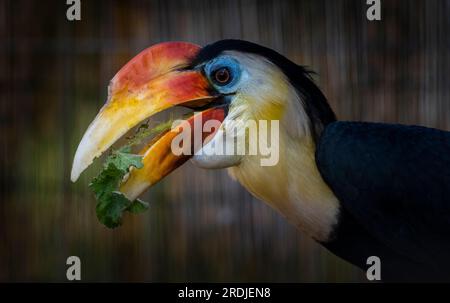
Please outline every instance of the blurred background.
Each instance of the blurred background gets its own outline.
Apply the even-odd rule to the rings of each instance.
[[[66,1],[0,0],[0,281],[66,281],[66,257],[73,255],[81,257],[83,281],[144,281],[277,282],[364,281],[365,274],[340,260],[300,233],[270,208],[250,195],[223,171],[201,170],[188,163],[151,189],[143,198],[151,203],[150,210],[140,215],[126,215],[122,227],[111,231],[100,224],[95,215],[95,201],[87,185],[98,170],[100,163],[89,169],[75,185],[71,183],[69,177],[74,152],[86,128],[106,99],[108,82],[127,61],[144,48],[163,41],[182,40],[204,45],[225,38],[239,38],[259,43],[279,51],[297,63],[308,66],[317,72],[316,79],[340,119],[416,124],[450,130],[450,0],[382,0],[382,22],[369,22],[366,18],[366,0],[220,1],[207,0],[181,1],[103,1],[83,0],[81,4],[81,21],[68,22],[66,18]]]

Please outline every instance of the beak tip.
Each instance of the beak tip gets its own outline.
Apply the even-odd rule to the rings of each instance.
[[[71,182],[75,183],[77,180],[79,176],[78,174],[73,171],[75,170],[72,170],[70,180],[71,178]]]
[[[97,158],[103,151],[109,147],[109,146],[104,147],[101,149],[96,148],[96,140],[92,139],[91,132],[92,134],[91,126],[90,126],[83,137],[75,153],[72,166],[71,173],[71,181],[76,182],[83,171],[91,165],[95,158]],[[94,125],[97,119],[97,117],[93,123]]]
[[[76,182],[81,174],[92,162],[92,159],[89,163],[89,161],[83,161],[83,159],[84,158],[80,157],[80,153],[78,149],[77,151],[74,158],[71,171],[71,177],[70,177],[72,182]]]
[[[79,170],[79,165],[75,165],[77,164],[75,160],[74,161],[72,167],[71,173],[71,177],[70,178],[72,182],[76,182],[78,179],[81,173]]]

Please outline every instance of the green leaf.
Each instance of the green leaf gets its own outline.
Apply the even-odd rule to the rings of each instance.
[[[131,166],[135,167],[139,169],[143,167],[142,161],[142,157],[141,155],[137,155],[126,152],[120,151],[120,150],[112,153],[112,156],[111,156],[107,159],[106,166],[108,166],[112,164],[114,166],[121,171],[124,172],[124,176],[128,171]]]
[[[159,125],[154,128],[150,129],[147,124],[141,125],[134,137],[130,138],[129,143],[117,150],[113,150],[105,160],[102,171],[91,182],[89,186],[93,191],[97,201],[96,212],[98,218],[101,223],[110,228],[119,227],[122,223],[122,216],[125,211],[135,214],[141,213],[149,208],[149,204],[138,199],[134,201],[128,200],[123,194],[118,191],[119,186],[125,175],[129,173],[131,166],[139,169],[143,167],[142,156],[138,155],[132,153],[131,147],[140,143],[146,137],[153,134],[163,132],[169,130],[172,124],[172,120]]]
[[[92,180],[90,186],[93,191],[98,202],[96,208],[97,217],[101,223],[110,228],[114,228],[121,225],[122,216],[124,211],[129,210],[127,209],[135,203],[130,201],[121,193],[117,191],[118,188],[123,178],[129,171],[130,167],[142,168],[142,156],[128,153],[126,149],[121,149],[121,151],[115,151],[107,158],[103,169],[97,177]]]
[[[109,228],[114,228],[120,226],[122,222],[122,216],[124,211],[130,206],[131,202],[121,193],[117,192],[109,193],[107,197],[103,199],[100,199],[96,207],[97,216],[100,222]]]
[[[109,163],[109,164],[105,166],[98,176],[93,179],[89,185],[93,191],[97,200],[100,200],[106,197],[117,188],[120,182],[124,175],[123,171],[117,168],[113,163]]]

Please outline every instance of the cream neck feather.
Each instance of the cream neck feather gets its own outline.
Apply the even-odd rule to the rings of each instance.
[[[239,165],[229,168],[229,174],[255,196],[267,203],[282,214],[293,224],[318,241],[327,242],[337,222],[339,209],[339,202],[321,176],[316,165],[315,156],[315,145],[309,130],[307,117],[297,95],[291,97],[280,120],[280,135],[279,139],[280,149],[279,163],[274,166],[260,166],[260,156],[244,156]]]

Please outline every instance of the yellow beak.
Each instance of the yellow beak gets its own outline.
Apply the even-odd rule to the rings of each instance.
[[[173,106],[187,104],[197,101],[211,102],[216,96],[211,96],[208,90],[209,86],[207,81],[200,71],[185,69],[201,48],[197,45],[181,42],[169,42],[155,45],[143,51],[126,64],[115,76],[110,83],[108,100],[86,131],[76,151],[71,172],[71,179],[74,183],[83,171],[98,157],[129,130],[147,118],[157,113]],[[129,178],[123,187],[125,195],[133,199],[143,191],[144,184],[148,187],[156,182],[185,162],[187,158],[173,156],[170,149],[171,140],[178,130],[173,130],[164,135],[155,143],[142,151],[144,166],[141,170],[132,170]],[[211,117],[222,121],[224,117],[224,109],[211,109],[200,113],[206,117]]]

